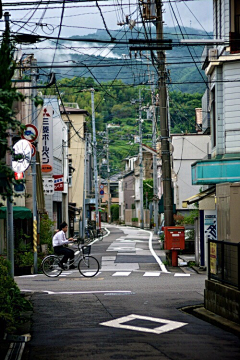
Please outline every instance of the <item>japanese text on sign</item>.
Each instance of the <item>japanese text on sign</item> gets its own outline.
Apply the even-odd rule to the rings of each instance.
[[[43,118],[42,139],[42,172],[48,173],[52,173],[53,167],[53,120],[52,118],[53,114],[53,110],[51,106],[48,106],[43,108]]]

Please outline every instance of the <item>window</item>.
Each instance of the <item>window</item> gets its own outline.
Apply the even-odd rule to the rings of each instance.
[[[239,53],[240,51],[240,4],[239,0],[231,0],[231,9],[230,30],[230,45],[231,53]]]
[[[211,92],[211,110],[212,126],[212,144],[214,148],[216,145],[216,114],[215,97],[215,86]]]

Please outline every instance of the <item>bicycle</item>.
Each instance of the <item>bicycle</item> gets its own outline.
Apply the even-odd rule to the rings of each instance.
[[[85,228],[85,243],[89,244],[92,241],[96,239],[99,239],[101,242],[103,239],[103,230],[97,229],[99,230],[94,230],[91,226]]]
[[[82,245],[80,239],[76,241],[78,245],[78,250],[74,254],[74,259],[70,261],[69,259],[67,265],[65,270],[69,270],[70,266],[73,265],[77,266],[80,273],[82,275],[85,277],[94,277],[99,271],[100,266],[98,260],[94,257],[90,255],[91,249],[91,245],[86,246]],[[61,274],[63,270],[60,265],[60,261],[63,256],[51,255],[47,255],[43,260],[41,265],[44,274],[49,277],[57,277]]]

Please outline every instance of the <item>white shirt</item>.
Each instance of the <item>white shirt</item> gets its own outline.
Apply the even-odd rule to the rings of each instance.
[[[62,245],[70,243],[66,238],[65,234],[63,230],[62,230],[58,232],[53,236],[52,243],[53,247],[58,246],[62,246]]]

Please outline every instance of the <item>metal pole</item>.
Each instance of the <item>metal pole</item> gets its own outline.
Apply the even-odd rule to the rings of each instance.
[[[7,227],[6,225],[7,235],[7,259],[9,260],[10,264],[10,276],[14,278],[14,234],[13,213],[13,203],[12,195],[11,195],[7,197],[7,210],[6,219]],[[6,41],[10,46],[10,25],[9,27],[10,14],[7,12],[4,13],[5,27],[5,33]],[[12,168],[12,155],[10,151],[8,151],[6,155],[6,162],[9,167]],[[12,150],[12,132],[9,128],[8,135],[8,148]],[[12,191],[12,186],[10,183],[10,191]]]
[[[33,211],[33,240],[34,262],[34,274],[38,273],[37,258],[37,221],[38,217],[37,210],[37,180],[36,159],[36,153],[35,155],[32,159],[32,189]],[[38,127],[37,111],[34,102],[34,98],[36,97],[37,93],[36,87],[37,81],[36,77],[37,77],[36,69],[34,68],[33,67],[31,75],[32,87],[33,87],[32,92],[32,124]],[[36,67],[37,63],[37,62],[35,58],[32,58],[31,64]]]
[[[169,132],[167,112],[167,95],[166,82],[165,59],[165,54],[163,50],[157,50],[158,66],[158,71],[159,77],[158,81],[159,91],[160,118],[161,140],[162,165],[163,183],[164,212],[165,226],[170,226],[174,225],[173,212],[173,196],[172,187],[171,170],[170,155],[169,136]],[[156,0],[157,15],[156,24],[156,34],[157,40],[163,40],[163,30],[162,7],[162,0]]]
[[[143,230],[144,226],[144,217],[143,198],[143,165],[142,146],[142,110],[141,93],[141,89],[139,89],[139,142],[140,140],[139,147],[139,158],[140,176],[140,226]]]
[[[85,236],[85,223],[86,213],[85,215],[86,208],[85,204],[86,198],[86,170],[87,160],[88,142],[88,134],[86,134],[85,137],[85,149],[84,166],[84,177],[83,194],[83,205],[82,222],[82,233],[81,235],[83,239]]]
[[[157,169],[157,155],[153,155],[153,193],[154,197],[153,200],[154,220],[154,233],[156,236],[158,229],[158,198]],[[152,95],[153,112],[152,131],[152,146],[155,151],[156,149],[156,131],[157,123],[156,110],[154,94],[154,86],[152,86],[151,97]]]
[[[109,158],[109,143],[108,128],[108,124],[106,124],[106,129],[107,147],[107,179],[108,203],[108,222],[110,225],[111,221],[111,201],[110,184],[110,175]]]
[[[94,166],[94,174],[95,194],[95,203],[96,223],[96,229],[99,229],[99,219],[98,200],[98,179],[97,160],[97,145],[96,136],[95,121],[95,117],[94,98],[94,89],[91,89],[91,93],[92,113],[92,122],[93,142],[93,146]]]

